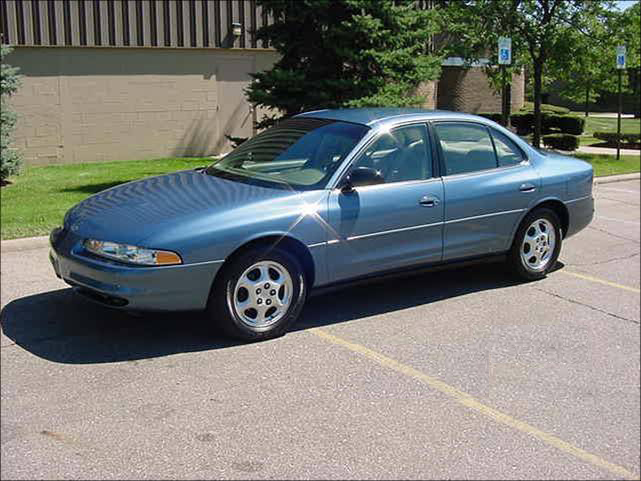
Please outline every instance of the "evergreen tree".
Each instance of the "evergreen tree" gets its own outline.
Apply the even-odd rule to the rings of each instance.
[[[274,23],[258,29],[257,38],[268,41],[281,56],[272,69],[252,75],[254,80],[247,91],[248,98],[254,104],[276,110],[285,117],[305,111],[327,108],[378,106],[419,106],[425,100],[414,92],[422,82],[437,79],[440,72],[440,58],[430,52],[430,39],[437,30],[437,11],[418,8],[416,1],[408,0],[259,0],[260,5],[274,17]],[[263,128],[274,123],[279,115],[273,115],[260,122],[258,127]]]
[[[19,153],[10,146],[11,142],[11,136],[15,128],[16,116],[8,104],[8,100],[9,96],[16,92],[19,86],[19,77],[17,73],[18,69],[4,63],[5,58],[12,50],[8,45],[0,45],[0,183],[4,184],[7,177],[18,172],[21,161]]]

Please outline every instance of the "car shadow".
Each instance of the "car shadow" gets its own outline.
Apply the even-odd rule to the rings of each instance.
[[[187,352],[194,352],[228,348],[242,343],[224,338],[216,331],[203,313],[195,312],[171,313],[151,313],[138,317],[89,302],[68,288],[20,298],[7,304],[0,314],[0,321],[4,335],[17,345],[37,356],[54,362],[72,364],[88,364],[140,360]],[[301,330],[352,321],[483,291],[506,288],[518,284],[500,265],[482,265],[453,270],[414,275],[392,280],[380,281],[310,297],[294,330]]]

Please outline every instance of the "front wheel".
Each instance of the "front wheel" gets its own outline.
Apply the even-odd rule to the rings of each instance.
[[[555,265],[560,253],[562,242],[562,233],[559,219],[555,212],[549,209],[541,208],[529,213],[522,222],[518,230],[509,255],[509,264],[515,274],[525,280],[536,280],[545,277]]]
[[[294,323],[303,307],[306,297],[306,282],[301,266],[297,259],[286,251],[276,248],[268,250],[260,249],[253,249],[231,261],[221,273],[221,277],[213,287],[208,308],[209,314],[227,335],[243,340],[256,341],[277,337],[284,334],[289,326]]]

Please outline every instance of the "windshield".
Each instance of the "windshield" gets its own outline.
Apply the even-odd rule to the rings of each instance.
[[[206,169],[207,174],[253,184],[300,190],[311,190],[324,188],[338,167],[369,129],[363,125],[324,119],[302,118],[294,118],[282,122],[275,126],[246,141],[218,162]]]

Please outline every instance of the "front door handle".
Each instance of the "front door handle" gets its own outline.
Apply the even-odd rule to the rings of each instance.
[[[438,197],[425,195],[427,196],[420,197],[422,198],[418,201],[420,205],[426,207],[434,207],[439,205],[440,201]]]
[[[525,183],[520,185],[519,190],[522,192],[533,192],[536,190],[536,186],[534,184],[530,183]]]

